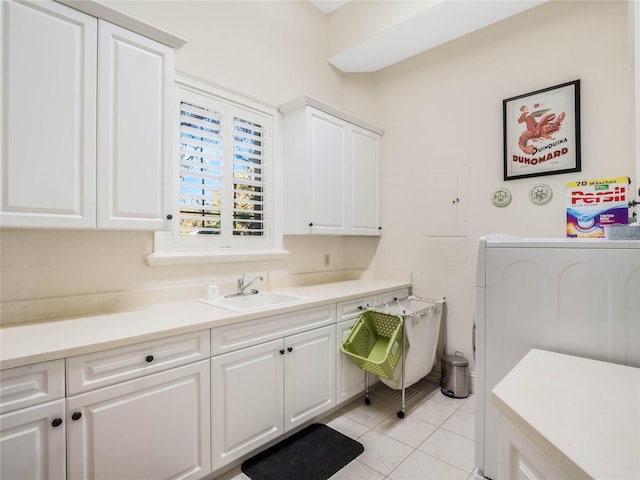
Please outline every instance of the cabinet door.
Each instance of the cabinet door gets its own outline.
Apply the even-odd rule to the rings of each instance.
[[[65,479],[65,418],[64,399],[20,410],[0,416],[0,478],[6,479],[61,480]]]
[[[342,234],[345,230],[345,209],[344,205],[346,198],[346,149],[347,124],[342,120],[312,108],[308,106],[306,115],[307,129],[307,153],[311,166],[308,180],[307,191],[310,196],[310,220],[312,233]]]
[[[104,21],[99,21],[98,128],[98,228],[148,229],[169,228],[167,217],[171,203],[171,124],[174,53],[173,49]]]
[[[358,318],[342,322],[337,324],[337,405],[351,399],[359,394],[364,394],[365,382],[365,372],[361,369],[345,354],[340,349],[341,345],[350,333],[353,326]]]
[[[246,454],[283,433],[283,358],[285,352],[282,339],[280,339],[211,358],[213,470],[215,470]]]
[[[379,162],[379,148],[380,136],[374,133],[356,126],[350,126],[349,147],[350,188],[349,193],[349,230],[350,234],[367,235],[380,235],[380,222],[379,213],[380,209]]]
[[[502,416],[500,416],[499,431],[499,478],[519,480],[542,480],[547,479],[568,480],[576,477],[563,471],[528,438],[512,424]]]
[[[1,57],[0,95],[0,146],[2,161],[0,172],[0,222],[4,226],[22,227],[79,228],[95,227],[96,89],[96,66],[97,22],[94,18],[52,1],[25,2],[3,1],[0,5],[0,52]]]
[[[335,324],[285,338],[285,431],[290,430],[319,414],[335,406],[336,389],[335,378],[336,353]]]
[[[68,479],[138,479],[198,479],[210,473],[210,398],[209,361],[206,360],[69,398],[67,406],[69,463]]]

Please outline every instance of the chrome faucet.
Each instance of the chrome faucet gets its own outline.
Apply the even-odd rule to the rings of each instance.
[[[253,283],[257,280],[263,281],[263,277],[261,276],[256,277],[246,284],[245,283],[245,274],[242,274],[242,277],[237,280],[237,291],[236,295],[245,295],[245,290]],[[252,293],[257,293],[257,290],[254,292]]]

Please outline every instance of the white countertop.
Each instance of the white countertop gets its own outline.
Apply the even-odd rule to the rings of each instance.
[[[549,458],[566,472],[575,472],[575,476],[582,478],[631,480],[640,479],[640,369],[626,366],[533,349],[522,360],[493,390],[493,402],[503,415]]]
[[[0,370],[138,343],[145,341],[229,324],[356,298],[411,287],[407,282],[378,280],[353,280],[320,285],[280,288],[274,291],[305,297],[310,300],[294,304],[243,313],[237,313],[193,300],[158,304],[142,309],[130,311],[69,318],[62,318],[29,323],[11,324],[0,328]]]

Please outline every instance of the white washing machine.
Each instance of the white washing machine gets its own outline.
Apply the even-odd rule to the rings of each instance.
[[[492,235],[479,239],[476,291],[476,366],[477,370],[476,451],[476,475],[498,480],[498,411],[491,402],[491,391],[532,347],[622,364],[640,367],[640,241],[612,241],[601,239],[526,239],[502,235]]]

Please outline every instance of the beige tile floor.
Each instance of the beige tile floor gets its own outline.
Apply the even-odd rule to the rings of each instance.
[[[365,449],[361,455],[333,476],[331,480],[466,480],[473,479],[474,453],[475,396],[471,395],[465,399],[453,399],[442,394],[436,383],[423,381],[412,390],[420,389],[419,393],[407,401],[404,419],[399,419],[396,414],[400,407],[400,393],[378,383],[371,391],[371,405],[365,405],[362,397],[357,399],[321,421],[364,445]],[[220,478],[220,480],[249,480],[238,467]]]

